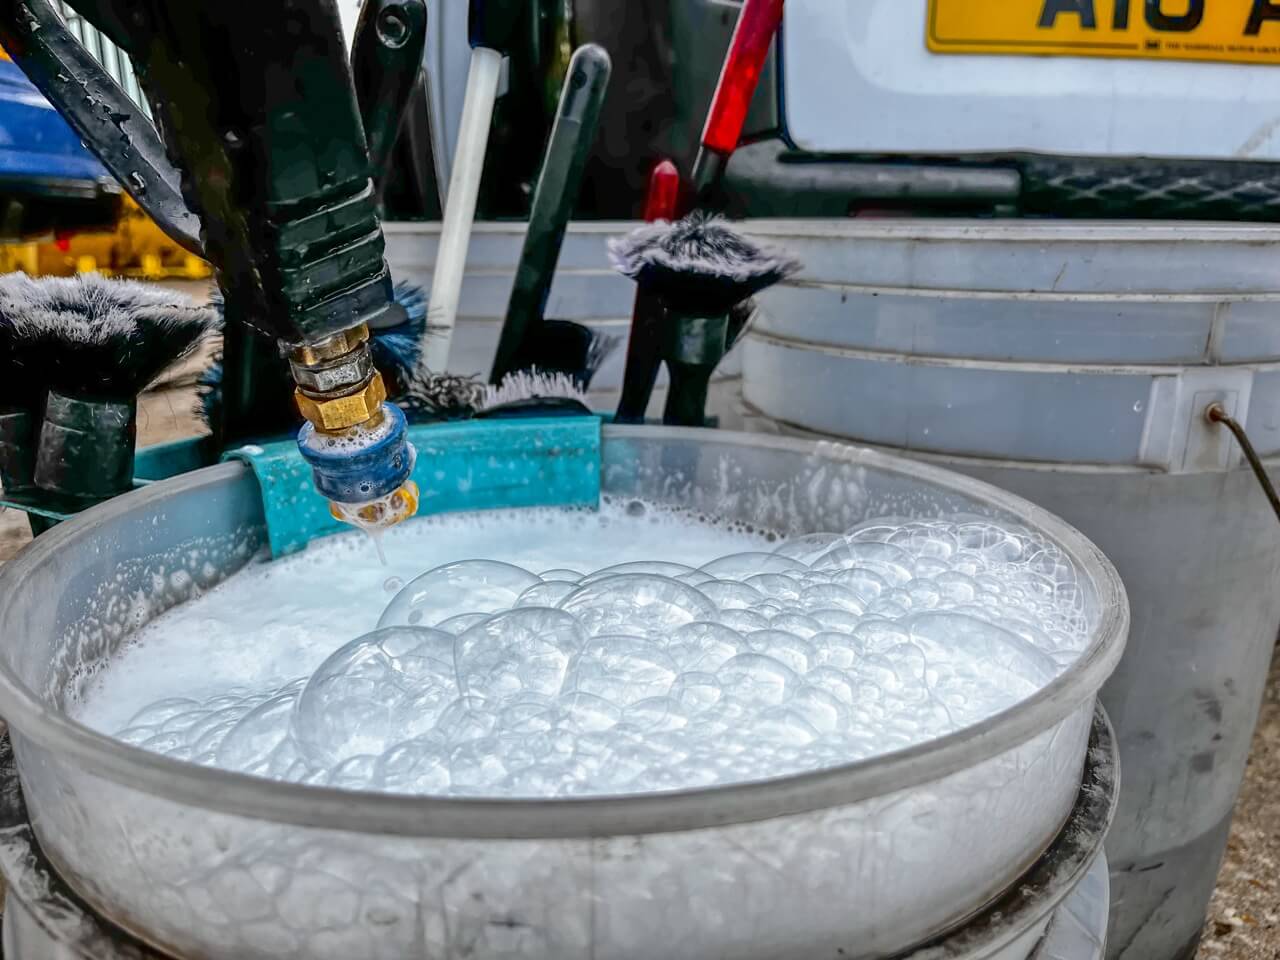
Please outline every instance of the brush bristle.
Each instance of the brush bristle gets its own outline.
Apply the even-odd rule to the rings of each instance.
[[[407,416],[414,422],[465,419],[473,416],[484,391],[484,385],[474,378],[448,374],[432,374],[416,371],[406,380],[403,391],[392,400],[404,410]]]
[[[488,385],[484,389],[478,405],[480,411],[487,411],[503,405],[538,399],[565,399],[587,404],[587,396],[575,378],[565,373],[546,373],[533,369],[510,374],[497,386]]]
[[[394,299],[404,310],[407,316],[407,323],[420,328],[425,327],[427,319],[429,303],[429,296],[427,291],[419,285],[406,281],[395,281],[393,288]]]
[[[168,367],[192,351],[215,322],[214,312],[175,292],[126,281],[109,280],[93,273],[70,278],[35,279],[16,275],[0,278],[0,315],[6,316],[15,349],[38,361],[43,386],[71,396],[115,398],[135,397]]]
[[[609,243],[610,257],[616,269],[659,295],[671,310],[689,315],[724,315],[736,305],[799,271],[800,263],[784,252],[754,244],[719,217],[697,212],[676,223],[660,222],[644,226]]]
[[[418,373],[425,339],[433,334],[427,322],[428,296],[422,286],[398,280],[394,285],[394,298],[405,318],[397,326],[371,330],[370,350],[375,365],[383,374],[395,394],[400,385],[406,384]]]
[[[416,374],[410,381],[404,394],[394,400],[414,422],[469,419],[503,407],[540,400],[553,401],[572,401],[587,407],[586,394],[573,376],[557,372],[553,373],[528,370],[510,374],[497,386],[482,383],[475,378],[448,374]]]
[[[18,278],[27,279],[21,274],[12,274],[0,277],[0,410],[36,410],[42,403],[47,385],[43,374],[44,360],[18,333],[22,323],[21,315],[14,316],[4,291],[15,284]]]

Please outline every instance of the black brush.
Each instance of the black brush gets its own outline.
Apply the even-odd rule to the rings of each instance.
[[[406,383],[403,390],[391,396],[391,402],[401,407],[410,423],[422,423],[468,419],[473,417],[485,386],[474,377],[449,374],[428,374],[418,370]]]
[[[637,286],[619,401],[615,417],[615,424],[642,424],[645,420],[648,406],[662,364],[660,336],[666,311],[663,303],[641,286]],[[681,186],[680,174],[674,163],[664,159],[656,165],[651,173],[644,215],[646,223],[673,222],[679,218]]]
[[[586,391],[600,367],[621,343],[622,337],[595,332],[580,323],[560,320],[540,320],[537,336],[525,341],[514,371],[535,370],[544,374],[563,374],[572,379],[580,390]]]
[[[125,281],[114,281],[92,274],[67,279],[55,278],[9,282],[0,292],[0,313],[15,319],[13,336],[19,350],[40,359],[42,379],[47,391],[34,465],[34,486],[60,504],[79,509],[132,489],[138,395],[168,367],[192,351],[215,322],[214,312],[174,292]]]
[[[585,388],[598,366],[619,341],[593,343],[597,335],[584,326],[567,321],[546,321],[545,311],[569,222],[578,199],[588,158],[596,140],[598,123],[612,68],[608,53],[598,45],[588,44],[575,51],[566,76],[555,121],[535,191],[528,226],[489,381],[497,385],[517,370],[564,371]],[[557,353],[568,347],[570,354]]]
[[[374,364],[382,374],[390,397],[394,398],[405,394],[417,368],[424,338],[431,335],[427,319],[427,294],[419,285],[397,280],[394,286],[394,300],[383,323],[370,331],[370,350]],[[252,353],[263,358],[251,378],[255,395],[254,426],[258,440],[295,433],[303,422],[294,402],[295,385],[287,358],[280,356],[276,343],[263,338],[262,349]],[[223,405],[224,369],[221,353],[200,375],[197,414],[217,434]],[[220,291],[215,290],[211,298],[211,305],[223,323],[224,304]]]
[[[663,422],[679,426],[705,426],[710,377],[730,348],[745,331],[752,312],[747,303],[752,297],[798,271],[800,263],[785,253],[753,244],[720,218],[697,212],[678,222],[649,224],[610,242],[610,254],[617,271],[637,281],[643,293],[654,296],[667,306],[661,338],[671,380]]]

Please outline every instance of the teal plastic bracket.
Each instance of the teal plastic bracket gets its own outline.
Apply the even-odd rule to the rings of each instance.
[[[597,417],[565,417],[516,420],[471,421],[411,426],[410,440],[418,452],[413,477],[420,490],[420,515],[479,510],[555,506],[596,508],[599,504],[601,476],[601,420]],[[352,529],[331,517],[327,501],[314,491],[311,471],[292,440],[261,445],[251,445],[225,452],[223,459],[243,460],[252,468],[260,484],[272,557],[282,557],[305,548],[312,540]]]

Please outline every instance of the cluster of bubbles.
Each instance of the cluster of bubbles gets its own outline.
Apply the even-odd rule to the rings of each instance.
[[[772,551],[725,556],[698,569],[667,562],[628,563],[587,574],[566,568],[534,573],[503,562],[476,560],[440,566],[399,589],[374,631],[338,649],[311,675],[269,692],[234,693],[201,702],[172,698],[144,708],[117,737],[176,758],[268,777],[344,788],[445,796],[558,797],[682,789],[761,779],[847,763],[918,744],[983,720],[1041,689],[1080,655],[1088,640],[1086,594],[1068,557],[1038,534],[972,521],[867,522],[843,534],[812,534],[784,542]]]

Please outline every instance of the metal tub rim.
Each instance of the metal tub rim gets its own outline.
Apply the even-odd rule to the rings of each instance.
[[[1046,852],[1005,893],[933,941],[902,954],[902,960],[978,960],[996,955],[1037,924],[1051,921],[1103,855],[1104,840],[1114,820],[1121,775],[1114,729],[1100,704],[1094,710],[1082,780],[1077,798],[1069,817]],[[14,848],[31,854],[19,867],[27,874],[34,874],[40,893],[67,899],[61,906],[85,915],[88,925],[76,924],[76,934],[85,940],[69,946],[77,957],[91,957],[80,946],[101,949],[104,940],[131,936],[106,918],[92,912],[58,874],[33,833],[20,788],[0,801],[0,835],[7,838],[0,848],[0,864],[9,881],[7,895],[27,912],[22,922],[35,925],[52,938],[59,934],[41,922],[37,907],[31,903],[31,892],[12,875]],[[11,749],[0,736],[0,789],[5,787],[5,775],[13,773]],[[124,939],[125,948],[151,947]]]
[[[1067,718],[1095,693],[1120,660],[1128,630],[1129,605],[1117,571],[1098,548],[1070,525],[1035,505],[995,487],[940,468],[842,443],[817,443],[758,435],[652,427],[605,427],[605,447],[631,440],[696,440],[705,444],[773,449],[903,475],[1004,511],[1051,537],[1071,555],[1098,592],[1099,621],[1089,646],[1071,668],[1032,696],[974,726],[916,746],[852,764],[763,781],[676,792],[549,800],[446,799],[348,791],[268,780],[174,760],[120,742],[76,722],[28,689],[6,662],[0,662],[0,710],[14,734],[19,759],[25,739],[76,762],[84,772],[188,806],[288,825],[390,835],[450,839],[569,839],[678,832],[768,820],[871,799],[936,781],[1012,749]],[[22,591],[25,580],[68,545],[91,535],[95,530],[179,496],[255,480],[246,465],[228,463],[157,483],[100,505],[46,533],[0,569],[0,613]]]

